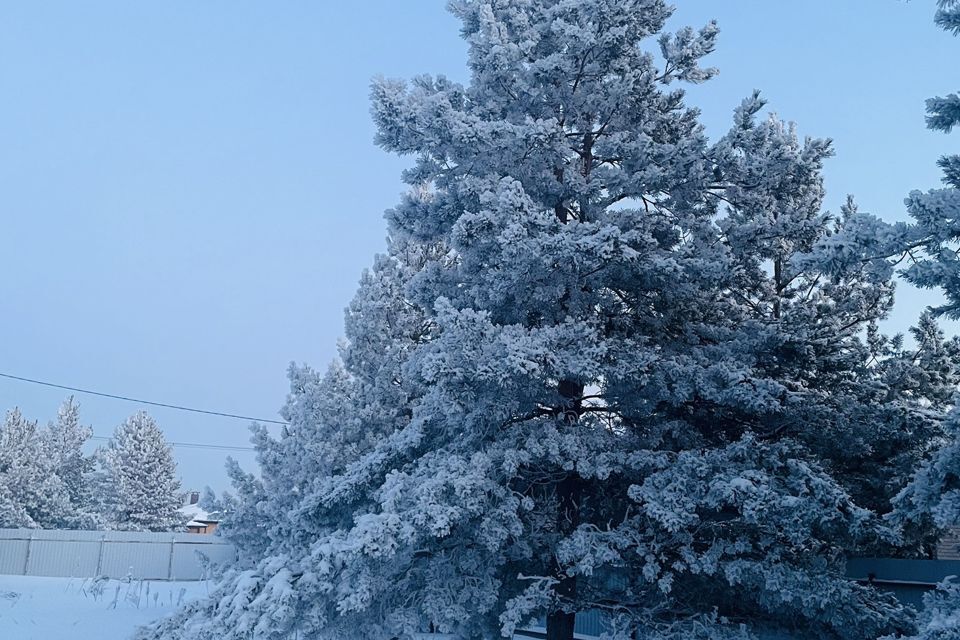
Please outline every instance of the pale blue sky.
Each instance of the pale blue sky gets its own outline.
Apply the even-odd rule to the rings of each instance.
[[[0,3],[0,372],[219,411],[274,417],[286,394],[285,368],[292,359],[324,368],[334,354],[343,314],[362,270],[385,244],[382,212],[398,199],[402,162],[373,147],[367,97],[369,79],[377,74],[402,78],[427,71],[464,79],[465,48],[442,0],[271,3],[173,0],[151,3],[63,1]],[[723,131],[736,104],[756,86],[782,117],[799,122],[801,133],[834,138],[838,155],[826,168],[830,207],[835,210],[848,192],[855,193],[864,208],[894,220],[903,216],[902,199],[910,189],[938,186],[937,156],[957,148],[960,140],[925,131],[922,115],[924,97],[960,89],[960,41],[933,27],[933,0],[806,0],[802,2],[679,0],[674,26],[718,18],[722,31],[718,52],[709,61],[722,69],[719,77],[691,93],[713,136]],[[152,408],[170,440],[247,446],[245,423]],[[43,422],[53,416],[64,393],[0,379],[0,408],[16,405]],[[224,488],[223,451],[176,450],[181,473],[189,487]],[[104,436],[138,406],[82,395],[82,417]],[[891,324],[904,328],[931,297],[904,295]],[[251,454],[235,456],[251,467]]]

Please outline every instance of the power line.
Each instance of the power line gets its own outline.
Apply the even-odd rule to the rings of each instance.
[[[218,450],[242,452],[251,451],[257,450],[252,447],[247,447],[227,445],[220,445],[201,443],[177,442],[168,442],[168,444],[175,447],[212,450]],[[91,436],[91,440],[108,441],[112,438],[105,436]]]
[[[284,425],[289,424],[283,421],[259,418],[215,411],[206,410],[171,404],[138,399],[119,395],[100,392],[63,385],[27,378],[4,373],[0,373],[0,377],[69,391],[119,400],[195,413],[256,422]]]

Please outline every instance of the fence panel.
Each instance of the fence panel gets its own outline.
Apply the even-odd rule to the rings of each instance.
[[[230,563],[236,556],[236,551],[231,545],[225,544],[214,545],[210,544],[195,544],[188,541],[173,546],[173,552],[170,571],[171,579],[176,580],[196,580],[205,577],[205,570],[200,559],[201,555],[207,560],[215,564]]]
[[[0,529],[0,574],[23,574],[26,566],[28,543],[28,539],[24,536],[15,538],[11,537],[3,536],[3,531]]]
[[[96,575],[100,548],[100,542],[92,541],[65,541],[34,539],[30,543],[29,563],[26,568],[25,575],[54,577],[67,575],[71,577],[84,577]]]
[[[198,551],[215,563],[229,562],[236,557],[235,548],[218,536],[201,534],[10,529],[0,529],[0,574],[73,577],[93,577],[101,575],[113,578],[121,578],[129,575],[137,579],[157,579],[196,580],[205,577],[206,571]]]
[[[129,575],[136,579],[169,579],[169,561],[171,554],[171,541],[146,543],[130,541],[105,541],[100,574],[110,577],[121,577]]]

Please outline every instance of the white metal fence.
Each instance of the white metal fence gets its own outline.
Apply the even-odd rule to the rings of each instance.
[[[0,529],[0,574],[39,576],[77,577],[81,578],[101,576],[120,578],[129,575],[136,579],[155,580],[197,580],[207,577],[204,557],[215,563],[230,561],[236,557],[235,549],[222,538],[213,535],[176,533],[11,529]]]

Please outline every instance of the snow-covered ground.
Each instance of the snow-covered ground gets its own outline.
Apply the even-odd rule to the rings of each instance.
[[[111,580],[97,582],[90,579],[33,577],[0,575],[0,640],[84,640],[88,638],[100,640],[126,640],[137,627],[172,612],[178,604],[205,594],[209,585],[205,582],[125,581]]]

